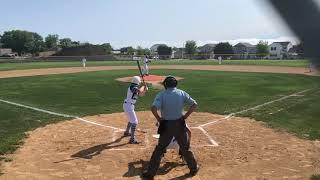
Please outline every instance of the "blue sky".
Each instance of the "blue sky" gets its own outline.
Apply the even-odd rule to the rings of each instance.
[[[149,47],[155,43],[166,43],[172,46],[183,46],[183,42],[187,40],[196,40],[199,45],[228,40],[233,43],[240,41],[246,41],[254,43],[260,39],[273,40],[281,40],[292,39],[293,35],[282,23],[277,17],[274,12],[259,0],[49,0],[1,0],[1,12],[2,16],[0,26],[0,33],[9,30],[16,29],[20,29],[37,32],[44,36],[48,34],[58,34],[61,38],[68,37],[83,42],[100,43],[109,42],[116,48],[123,46],[135,46],[140,45],[144,47]]]

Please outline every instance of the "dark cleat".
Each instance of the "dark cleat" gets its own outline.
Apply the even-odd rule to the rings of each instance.
[[[146,172],[143,172],[141,176],[143,179],[152,180],[154,179],[154,175],[153,177],[150,173]]]
[[[196,169],[194,169],[190,170],[189,175],[191,176],[195,176],[198,172],[200,168],[201,167],[197,166]]]
[[[129,144],[139,144],[139,142],[135,140],[131,140],[130,139]]]

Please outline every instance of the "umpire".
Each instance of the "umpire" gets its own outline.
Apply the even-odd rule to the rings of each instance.
[[[178,81],[172,76],[167,76],[163,82],[165,90],[159,93],[156,97],[152,105],[151,110],[160,125],[158,131],[160,135],[159,141],[151,157],[149,164],[148,170],[142,174],[142,177],[151,179],[155,176],[160,164],[161,159],[167,147],[173,138],[175,137],[180,147],[180,150],[189,167],[190,171],[189,175],[193,177],[197,173],[199,168],[192,152],[190,149],[187,138],[186,127],[185,121],[194,110],[196,109],[197,105],[196,101],[189,96],[189,94],[182,90],[176,88]],[[185,104],[190,105],[189,109],[185,115],[183,115],[184,106]],[[161,114],[161,118],[158,113],[157,110],[160,110]]]

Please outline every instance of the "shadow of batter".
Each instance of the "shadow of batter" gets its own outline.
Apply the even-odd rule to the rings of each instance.
[[[98,155],[101,154],[102,151],[109,149],[120,147],[128,144],[129,143],[125,143],[117,145],[111,145],[113,144],[121,142],[122,139],[126,137],[124,136],[122,136],[114,141],[107,143],[94,146],[80,151],[72,155],[71,154],[71,159],[69,159],[53,162],[55,163],[59,163],[63,162],[70,161],[77,159],[83,158],[84,159],[92,159],[93,157]]]

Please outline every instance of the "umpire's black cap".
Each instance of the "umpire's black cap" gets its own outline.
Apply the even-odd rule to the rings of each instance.
[[[164,80],[162,84],[164,85],[165,89],[169,88],[173,88],[177,86],[178,84],[178,82],[174,76],[168,75],[170,76],[167,76]]]

